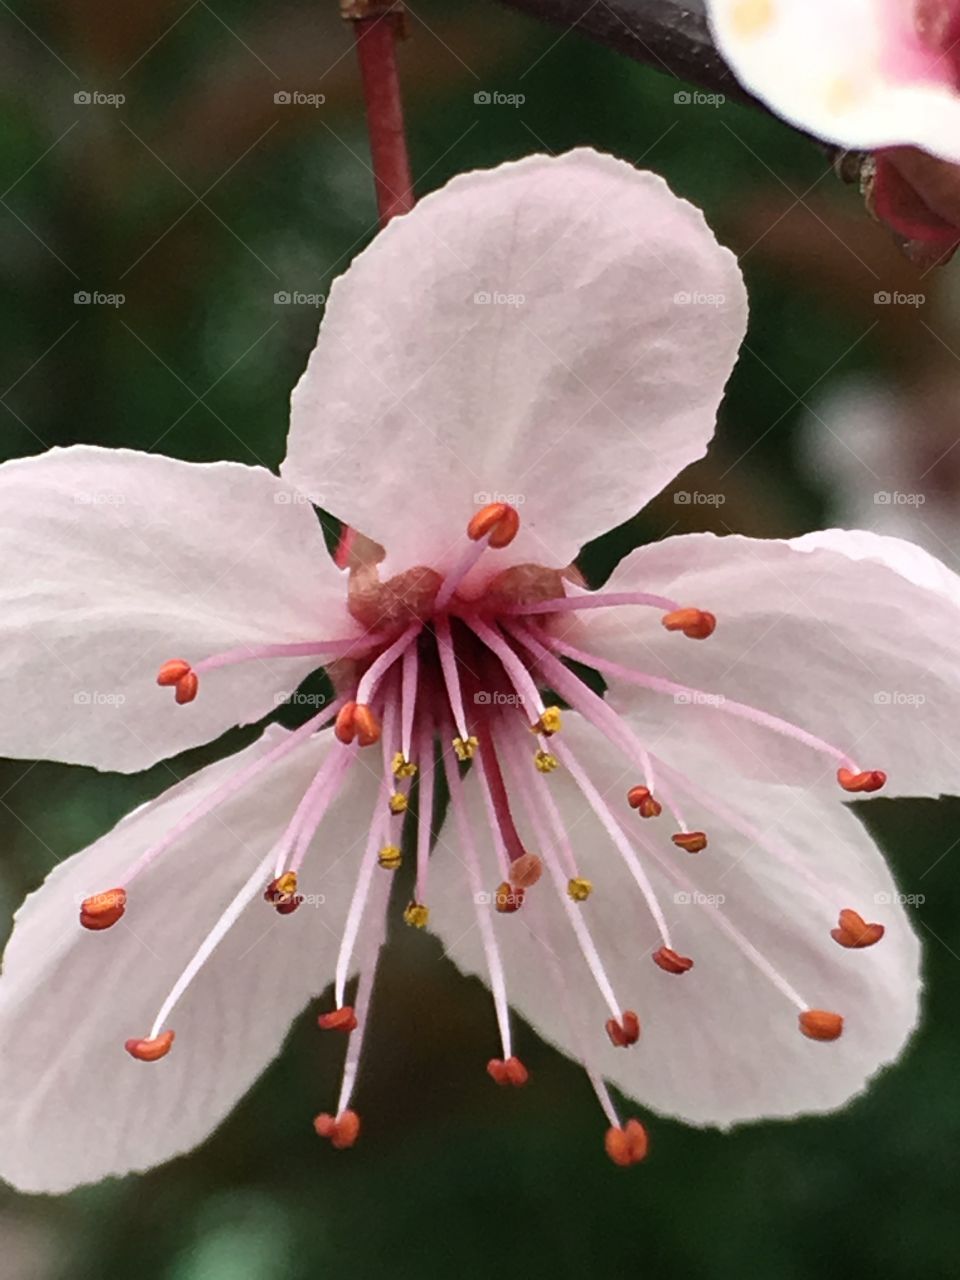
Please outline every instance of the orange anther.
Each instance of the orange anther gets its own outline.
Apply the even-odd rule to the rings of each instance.
[[[533,886],[540,880],[543,870],[543,863],[538,855],[531,853],[525,853],[511,863],[509,872],[510,882],[515,889],[524,890]]]
[[[348,701],[341,708],[336,717],[334,725],[334,734],[339,741],[345,745],[353,742],[356,732],[354,721],[354,714],[357,704],[352,701]]]
[[[365,704],[356,704],[353,717],[359,743],[361,747],[372,745],[381,739],[381,726],[377,717],[370,707]]]
[[[349,1033],[355,1029],[358,1024],[353,1006],[344,1006],[342,1007],[319,1015],[317,1021],[320,1028],[324,1030],[336,1030]]]
[[[269,883],[263,894],[264,900],[272,904],[280,915],[284,915],[293,913],[303,902],[303,896],[297,893],[297,877],[295,872],[288,871]]]
[[[526,890],[521,886],[512,886],[508,881],[503,881],[497,888],[494,899],[495,908],[501,914],[512,914],[519,910],[523,903]]]
[[[504,548],[514,540],[519,529],[519,515],[514,507],[506,503],[496,502],[485,506],[473,516],[467,527],[467,537],[474,541],[478,541],[489,535],[488,542],[489,547],[496,549]]]
[[[839,914],[838,927],[831,931],[831,936],[839,945],[853,949],[865,948],[875,944],[884,936],[885,928],[881,923],[866,923],[861,915],[851,909],[843,909]]]
[[[615,1047],[629,1047],[638,1041],[640,1033],[640,1025],[637,1013],[627,1010],[622,1013],[620,1022],[613,1018],[608,1019],[605,1025],[608,1036]]]
[[[708,842],[706,834],[700,831],[684,832],[674,834],[671,838],[674,844],[692,854],[698,853],[707,847]]]
[[[871,793],[879,790],[886,784],[887,776],[885,772],[877,770],[864,771],[856,773],[849,769],[842,767],[837,770],[837,779],[841,787],[846,791],[852,793]]]
[[[833,1012],[812,1009],[802,1012],[799,1016],[799,1024],[801,1032],[810,1039],[821,1041],[834,1041],[841,1035],[843,1027],[843,1020],[842,1016]]]
[[[645,1127],[638,1121],[630,1118],[622,1128],[610,1127],[605,1134],[605,1149],[608,1156],[619,1167],[627,1167],[642,1162],[647,1155],[649,1143]]]
[[[199,681],[197,676],[192,670],[181,677],[177,682],[175,688],[175,702],[181,705],[191,703],[197,697]]]
[[[318,1136],[330,1139],[332,1146],[336,1149],[347,1149],[355,1145],[360,1129],[360,1118],[353,1110],[346,1110],[336,1117],[323,1112],[314,1119],[314,1127]]]
[[[369,706],[350,701],[344,704],[337,715],[334,726],[334,734],[341,743],[348,744],[357,739],[361,747],[372,745],[378,741],[381,735],[381,727],[378,718]]]
[[[153,1062],[165,1057],[170,1050],[176,1035],[171,1029],[152,1039],[130,1039],[125,1042],[125,1049],[133,1057],[140,1061],[147,1062]]]
[[[528,1070],[517,1057],[513,1056],[504,1060],[492,1059],[487,1063],[487,1072],[498,1085],[505,1086],[521,1087],[527,1083],[529,1076]]]
[[[191,664],[182,659],[173,659],[164,663],[160,668],[156,678],[156,683],[161,686],[175,686],[186,675],[191,672]]]
[[[694,961],[665,946],[661,946],[652,956],[653,961],[666,972],[674,974],[683,974],[690,970],[693,966]]]
[[[87,898],[82,902],[79,917],[81,925],[90,930],[97,931],[106,929],[118,922],[125,912],[127,898],[126,891],[122,888],[114,888]]]
[[[687,637],[693,639],[706,639],[713,633],[716,627],[716,617],[712,613],[692,607],[685,607],[665,614],[661,620],[664,627],[670,631],[680,631]]]
[[[627,798],[629,806],[637,810],[642,818],[651,818],[659,816],[662,811],[662,806],[654,797],[647,787],[638,785],[631,788],[627,794]]]

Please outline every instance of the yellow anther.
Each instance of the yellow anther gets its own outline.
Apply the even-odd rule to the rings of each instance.
[[[420,929],[425,928],[428,922],[429,916],[429,910],[427,906],[412,900],[404,910],[403,916],[405,923],[409,926]]]
[[[280,876],[275,882],[274,888],[277,893],[284,896],[292,896],[297,892],[298,882],[297,874],[292,871],[288,871]]]
[[[397,815],[404,813],[408,807],[408,798],[403,792],[395,792],[390,796],[389,803],[389,809],[392,814]]]
[[[478,740],[475,736],[471,736],[465,739],[458,737],[454,738],[452,744],[456,755],[459,761],[463,762],[473,758],[479,746]]]
[[[394,776],[401,779],[405,779],[414,777],[418,770],[418,766],[414,763],[406,759],[402,752],[398,752],[393,756],[391,768]]]
[[[530,729],[535,733],[550,736],[560,731],[562,727],[562,718],[560,709],[554,705],[544,709],[537,722]]]
[[[391,871],[397,870],[401,866],[402,860],[401,850],[398,846],[387,844],[382,847],[378,853],[378,861],[381,868]]]
[[[559,761],[555,755],[541,749],[536,752],[534,758],[535,767],[542,773],[546,774],[555,771],[559,766]]]
[[[593,891],[593,886],[591,881],[585,878],[580,877],[572,878],[568,881],[567,890],[568,896],[575,902],[581,902],[586,901]]]

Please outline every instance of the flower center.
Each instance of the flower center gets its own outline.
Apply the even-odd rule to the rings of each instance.
[[[529,1074],[512,1049],[507,972],[494,919],[542,909],[545,895],[554,895],[570,942],[584,960],[608,1016],[601,1029],[616,1048],[629,1049],[641,1039],[640,1017],[617,990],[590,924],[594,885],[584,874],[551,786],[552,774],[565,774],[603,830],[660,937],[650,956],[660,975],[688,975],[696,961],[677,949],[648,867],[699,904],[735,948],[797,1011],[799,1031],[812,1040],[836,1040],[844,1019],[812,1005],[690,879],[685,860],[709,855],[708,831],[688,825],[684,810],[689,803],[706,829],[717,821],[807,879],[816,896],[838,920],[831,939],[844,948],[868,947],[880,940],[884,928],[839,903],[791,848],[751,826],[720,799],[653,755],[630,724],[566,664],[572,660],[604,677],[748,721],[830,759],[842,789],[854,794],[877,791],[886,779],[880,771],[862,769],[843,749],[764,711],[614,663],[568,642],[559,631],[564,614],[602,608],[653,608],[679,640],[709,641],[718,623],[712,612],[654,594],[581,591],[569,573],[523,564],[484,577],[473,569],[513,541],[520,523],[514,508],[496,502],[468,521],[463,551],[448,574],[419,565],[380,584],[375,571],[358,563],[351,571],[348,611],[365,629],[360,637],[232,650],[194,663],[178,658],[163,664],[157,678],[184,705],[201,694],[201,679],[232,663],[270,657],[317,655],[331,675],[337,694],[334,702],[212,793],[129,868],[121,886],[85,900],[80,923],[95,932],[110,927],[125,914],[135,878],[194,824],[328,724],[336,739],[280,837],[214,925],[163,1003],[146,1038],[127,1041],[127,1051],[141,1061],[157,1061],[172,1049],[168,1017],[241,912],[259,896],[284,916],[301,907],[300,881],[314,837],[362,753],[382,756],[377,795],[345,920],[334,975],[334,1007],[319,1016],[320,1028],[349,1037],[337,1110],[317,1116],[315,1129],[340,1149],[354,1145],[361,1125],[351,1105],[378,957],[384,940],[392,884],[409,848],[415,859],[412,894],[402,913],[409,927],[427,926],[437,772],[441,770],[449,793],[449,810],[483,948],[500,1036],[500,1053],[486,1064],[489,1075],[500,1086],[520,1087]],[[616,748],[633,780],[614,804],[564,738],[561,702]],[[609,1123],[606,1151],[617,1164],[637,1163],[646,1154],[646,1134],[636,1120],[621,1124],[590,1044],[581,1045],[581,1057]],[[465,794],[477,787],[496,870],[484,864]],[[544,960],[562,1008],[569,997],[557,947],[544,947]],[[665,815],[671,838],[660,841],[646,833]],[[360,981],[348,1000],[349,975],[358,968]]]

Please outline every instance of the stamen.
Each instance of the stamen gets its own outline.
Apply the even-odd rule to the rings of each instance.
[[[476,739],[470,737],[463,704],[456,658],[453,645],[449,621],[444,615],[436,619],[434,625],[442,674],[453,719],[457,729],[458,736],[454,741],[454,747],[460,760],[471,758],[476,746]]]
[[[252,780],[297,749],[317,731],[323,723],[334,718],[343,705],[343,698],[336,701],[300,726],[276,746],[229,777],[166,832],[162,838],[144,852],[130,867],[122,879],[128,891],[134,879],[201,819],[244,789]]]
[[[319,1015],[317,1021],[319,1027],[323,1030],[335,1030],[348,1033],[354,1030],[358,1025],[354,1007],[347,1005]]]
[[[502,605],[498,610],[501,615],[520,616],[550,614],[571,611],[589,610],[615,606],[636,605],[647,606],[666,611],[677,611],[681,606],[672,599],[653,594],[643,593],[592,592],[581,596],[561,597],[534,602]]]
[[[559,766],[559,761],[555,755],[541,749],[536,752],[534,756],[534,760],[535,766],[540,773],[547,774],[555,771]]]
[[[827,1011],[810,1009],[800,1013],[798,1020],[801,1032],[808,1038],[819,1041],[833,1041],[839,1038],[843,1029],[843,1019],[841,1015]]]
[[[504,503],[493,503],[484,507],[474,515],[468,524],[466,531],[470,544],[464,551],[455,567],[446,577],[436,598],[435,607],[437,611],[445,609],[453,597],[457,588],[464,580],[488,548],[496,550],[504,548],[512,542],[519,529],[519,516],[514,507]]]
[[[284,643],[254,646],[241,646],[204,659],[192,665],[193,672],[198,675],[226,666],[252,661],[260,661],[278,658],[320,657],[341,658],[353,656],[378,646],[386,640],[385,636],[372,632],[368,632],[358,636],[303,643]],[[190,664],[184,664],[190,669]]]
[[[396,871],[402,864],[402,853],[400,847],[392,844],[386,844],[378,852],[378,865],[383,869],[390,871]]]
[[[125,913],[127,896],[124,888],[114,888],[84,899],[82,903],[79,916],[80,924],[88,930],[101,931],[111,927],[119,921]]]
[[[627,800],[630,807],[638,811],[642,818],[647,819],[659,816],[662,812],[662,806],[654,797],[647,786],[641,785],[636,785],[627,792]]]
[[[507,503],[495,502],[485,506],[472,517],[467,526],[467,537],[476,542],[486,537],[487,545],[494,549],[501,549],[511,544],[519,530],[519,515],[515,508]]]
[[[513,914],[521,908],[525,895],[525,889],[520,886],[515,886],[505,879],[497,888],[494,898],[494,905],[499,914]]]
[[[381,834],[386,818],[384,812],[388,781],[385,776],[381,783],[370,824],[365,851],[362,857],[353,894],[349,906],[335,969],[334,989],[335,1003],[338,1007],[345,1005],[345,988],[349,973],[351,958],[378,861],[378,851],[381,846]]]
[[[520,705],[535,732],[541,732],[539,726],[546,709],[535,683],[523,662],[502,636],[477,617],[471,617],[465,621],[483,643],[498,657],[518,696]]]
[[[415,892],[417,900],[424,901],[427,895],[427,883],[431,845],[434,798],[434,776],[435,762],[433,725],[428,717],[424,717],[423,724],[420,730],[418,750],[421,762],[418,796],[417,827],[416,874]]]
[[[691,607],[682,607],[666,614],[662,619],[662,625],[669,631],[681,631],[687,638],[696,639],[705,639],[712,635],[716,627],[716,617],[710,612]]]
[[[357,687],[356,698],[359,713],[361,707],[368,705],[382,678],[395,662],[415,640],[422,629],[422,622],[416,621],[408,626],[395,641],[379,655],[364,673]]]
[[[474,901],[476,919],[484,952],[502,1047],[502,1068],[505,1078],[499,1080],[493,1070],[492,1059],[487,1071],[501,1084],[522,1085],[526,1080],[526,1071],[518,1061],[512,1058],[510,1022],[504,969],[491,919],[482,904],[482,880],[476,847],[466,810],[463,782],[456,767],[445,753],[444,766],[459,841],[465,860],[469,885]],[[516,1061],[518,1070],[507,1066]],[[522,902],[523,889],[518,890]]]
[[[860,949],[874,945],[884,936],[885,927],[878,923],[868,923],[855,911],[849,908],[840,911],[837,928],[831,930],[831,937],[841,946],[852,949]]]
[[[694,832],[684,832],[673,834],[671,838],[672,842],[680,848],[691,854],[697,854],[707,847],[708,842],[706,834],[700,830]]]
[[[789,738],[841,763],[837,781],[848,790],[853,782],[855,790],[877,790],[887,780],[884,774],[877,771],[862,774],[849,755],[837,747],[789,722],[754,707],[662,678],[637,671],[592,655],[555,637],[544,634],[540,638],[553,653],[562,654],[594,669],[598,672],[659,693],[672,696],[682,695],[687,702],[712,708],[719,713],[725,713],[745,720]],[[522,636],[522,642],[527,644],[527,636]]]
[[[382,881],[375,887],[372,911],[376,922],[368,938],[367,950],[360,966],[360,974],[354,1007],[355,1026],[349,1036],[337,1109],[338,1117],[352,1116],[352,1137],[346,1145],[353,1145],[359,1130],[359,1121],[354,1113],[348,1110],[357,1078],[379,961],[386,935],[387,917],[391,885]]]
[[[125,1043],[125,1049],[131,1056],[140,1061],[147,1062],[157,1061],[166,1056],[169,1052],[175,1038],[175,1033],[170,1029],[161,1034],[144,1039],[128,1039]]]
[[[403,651],[402,658],[401,703],[401,746],[399,767],[394,757],[394,775],[403,778],[412,778],[416,772],[416,765],[410,763],[412,759],[412,739],[417,697],[419,665],[418,658],[418,643],[412,643]]]
[[[837,772],[837,779],[842,789],[850,793],[872,793],[878,791],[886,784],[887,774],[880,770],[862,771],[854,771],[848,768],[842,767]]]
[[[693,966],[693,960],[678,953],[673,949],[663,946],[653,953],[652,959],[660,968],[666,972],[679,975],[689,971]]]
[[[533,729],[533,731],[548,737],[560,732],[562,726],[562,715],[560,709],[556,706],[545,707]]]
[[[564,764],[624,860],[644,899],[665,946],[671,948],[670,931],[651,882],[622,829],[597,789],[567,744],[561,744],[558,749]]]
[[[175,687],[175,701],[179,704],[185,704],[194,700],[198,691],[198,679],[197,675],[189,663],[182,659],[173,659],[164,663],[157,674],[156,683],[162,687]]]
[[[565,878],[556,858],[544,824],[540,804],[549,798],[544,781],[534,772],[533,776],[537,785],[523,791],[527,812],[534,829],[535,835],[543,851],[545,863],[594,981],[613,1018],[619,1021],[623,1005],[618,1001],[583,916],[567,895]],[[523,778],[524,755],[519,745],[514,743],[510,734],[504,736],[506,751],[515,775],[519,779]]]
[[[465,762],[474,758],[479,744],[478,739],[474,736],[470,736],[465,739],[459,736],[452,739],[452,746],[457,758],[461,762]]]
[[[278,913],[282,915],[290,914],[298,908],[303,901],[303,896],[297,894],[297,876],[295,871],[288,871],[269,883],[263,895],[265,901],[273,905]]]
[[[640,1024],[637,1014],[630,1010],[625,1010],[619,1020],[615,1018],[609,1019],[605,1025],[608,1036],[615,1047],[630,1047],[639,1040],[640,1032]]]
[[[529,1078],[528,1070],[518,1058],[512,1056],[504,1059],[491,1059],[487,1064],[487,1072],[498,1085],[505,1086],[521,1087],[526,1084]]]
[[[573,877],[568,881],[567,888],[567,895],[573,901],[578,903],[586,901],[593,892],[593,886],[591,881],[582,877]]]
[[[401,750],[394,754],[391,764],[391,770],[394,776],[400,779],[410,779],[417,775],[418,766],[410,761]]]
[[[347,1110],[335,1117],[323,1112],[314,1119],[314,1128],[318,1136],[329,1139],[333,1147],[338,1150],[349,1149],[355,1145],[360,1131],[360,1119],[356,1112]]]
[[[403,913],[404,922],[411,927],[424,930],[429,920],[429,908],[421,902],[412,899],[407,905]]]
[[[390,795],[388,802],[388,807],[391,814],[395,816],[404,814],[408,808],[408,798],[406,794],[402,792],[395,792]]]
[[[361,702],[349,701],[343,705],[337,715],[334,729],[335,735],[342,744],[349,745],[356,739],[361,747],[371,746],[380,740],[382,729],[378,718],[369,705]]]
[[[611,1126],[605,1136],[605,1149],[608,1156],[618,1167],[628,1167],[641,1162],[647,1157],[649,1143],[647,1132],[641,1123],[635,1119],[629,1119],[623,1127]]]

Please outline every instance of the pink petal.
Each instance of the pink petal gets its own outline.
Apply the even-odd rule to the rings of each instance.
[[[719,247],[699,211],[673,195],[660,178],[585,148],[554,159],[541,156],[458,177],[387,227],[334,285],[317,347],[294,394],[285,479],[387,548],[389,572],[420,563],[443,567],[457,558],[469,518],[488,501],[511,501],[521,512],[521,534],[497,555],[498,566],[527,561],[562,567],[573,559],[582,544],[637,511],[683,468],[704,453],[745,327],[746,300],[734,256]]]
[[[89,933],[77,923],[80,900],[116,886],[135,858],[218,784],[287,736],[274,726],[255,745],[198,773],[136,810],[96,843],[59,865],[19,911],[0,977],[0,1111],[5,1136],[0,1155],[0,1176],[29,1192],[58,1192],[111,1175],[149,1168],[199,1144],[217,1126],[280,1049],[289,1024],[305,1003],[330,980],[355,868],[351,843],[364,833],[355,813],[372,785],[365,769],[332,809],[323,827],[329,862],[317,866],[314,849],[300,878],[303,894],[324,896],[321,904],[308,899],[294,914],[280,918],[257,896],[228,934],[170,1016],[177,1037],[168,1057],[157,1063],[137,1063],[124,1052],[125,1039],[143,1037],[169,989],[221,912],[277,839],[330,745],[315,738],[207,818],[132,884],[124,918],[105,932]]]
[[[188,706],[175,706],[172,690],[156,687],[159,665],[174,657],[194,662],[236,646],[321,639],[355,630],[344,613],[344,579],[328,558],[314,511],[268,471],[232,463],[190,464],[155,455],[78,446],[0,466],[0,500],[5,514],[0,539],[5,586],[0,603],[0,651],[5,662],[0,704],[0,754],[52,759],[129,772],[216,737],[229,727],[261,719],[321,661],[314,657],[227,666],[201,678],[200,696]]]

